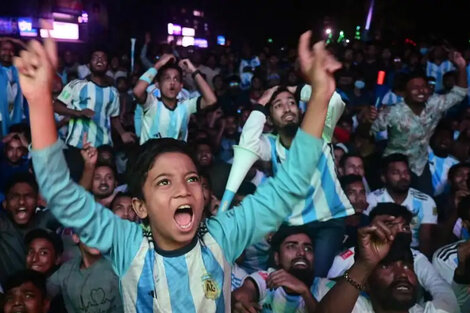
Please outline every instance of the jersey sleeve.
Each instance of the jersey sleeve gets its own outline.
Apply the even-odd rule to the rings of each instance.
[[[335,128],[338,121],[342,115],[345,107],[345,104],[342,99],[340,95],[335,91],[329,101],[327,114],[325,122],[325,126],[323,132],[322,137],[326,142],[330,143],[333,137],[333,133]],[[311,85],[305,84],[300,91],[300,101],[307,102],[310,100],[312,89]]]
[[[58,140],[55,144],[44,149],[32,151],[33,162],[40,191],[48,203],[48,208],[61,224],[66,227],[71,228],[77,233],[83,243],[97,249],[110,259],[117,274],[122,275],[126,270],[137,252],[143,238],[142,229],[137,224],[121,219],[115,215],[110,210],[95,202],[94,197],[84,189],[71,180],[69,171],[62,150],[62,143]]]
[[[266,298],[267,292],[267,285],[266,281],[269,275],[270,274],[266,271],[260,271],[252,273],[245,278],[246,279],[250,278],[256,285],[259,293],[259,297],[258,302],[261,303]]]
[[[415,252],[414,261],[414,269],[417,277],[420,284],[426,291],[430,293],[433,299],[439,298],[443,294],[450,294],[442,300],[450,307],[458,308],[458,306],[456,297],[454,295],[450,286],[439,274],[433,266],[429,261],[426,256],[419,252]]]
[[[181,105],[184,105],[186,108],[188,116],[195,113],[200,109],[200,105],[202,98],[203,97],[193,97],[182,102]]]
[[[63,103],[69,108],[74,108],[73,105],[73,101],[74,91],[75,87],[79,81],[80,80],[73,80],[63,87],[63,88],[57,99],[58,100]]]
[[[266,116],[261,110],[255,109],[250,114],[243,128],[240,139],[240,146],[245,148],[258,154],[263,161],[271,161],[271,146],[268,139],[263,135],[263,131],[264,125],[266,121]]]
[[[143,104],[142,105],[144,113],[151,107],[156,104],[156,103],[158,100],[153,93],[149,92],[147,92],[147,95],[145,103]]]
[[[423,203],[423,217],[421,221],[421,224],[437,224],[438,215],[437,214],[437,207],[434,200],[430,197],[427,197],[429,198]]]
[[[322,151],[322,140],[309,135],[300,129],[294,140],[287,159],[281,166],[276,176],[269,179],[257,189],[256,193],[245,198],[239,206],[227,211],[223,212],[215,217],[208,219],[207,224],[209,231],[221,247],[224,252],[226,259],[233,263],[245,248],[259,241],[270,232],[276,231],[284,220],[291,212],[293,207],[299,202],[305,199],[313,187],[309,184]]]
[[[120,98],[119,94],[115,88],[111,88],[111,91],[114,95],[111,103],[110,104],[109,116],[114,117],[115,117],[119,116],[120,112]]]

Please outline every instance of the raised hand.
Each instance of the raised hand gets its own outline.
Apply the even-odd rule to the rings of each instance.
[[[171,61],[174,62],[176,61],[176,57],[172,54],[163,54],[160,58],[155,64],[154,66],[158,71],[158,69],[166,64]]]
[[[279,87],[280,86],[274,86],[264,91],[264,92],[260,98],[259,100],[258,98],[258,103],[264,106],[268,103],[274,93]]]
[[[390,249],[397,231],[386,225],[381,221],[379,221],[371,226],[364,227],[358,230],[358,257],[357,262],[365,265],[371,269],[375,268],[378,263],[387,255]]]
[[[95,166],[97,162],[98,154],[97,149],[90,144],[87,139],[87,134],[86,132],[83,136],[82,144],[83,148],[80,151],[85,164],[85,166],[89,166],[93,167]]]
[[[298,51],[300,68],[303,75],[306,80],[312,87],[312,93],[320,93],[331,97],[335,89],[335,80],[333,75],[336,70],[340,69],[342,65],[326,50],[324,41],[316,42],[312,47],[310,44],[312,34],[310,30],[302,34],[299,40]]]
[[[181,59],[178,64],[183,70],[183,71],[187,72],[192,73],[196,71],[196,68],[189,59]]]
[[[449,54],[449,59],[460,69],[464,69],[466,66],[466,62],[461,53],[457,51],[451,51]]]
[[[37,102],[30,100],[41,98],[46,90],[49,92],[52,90],[52,86],[58,62],[57,53],[57,47],[55,42],[49,38],[44,39],[44,45],[41,45],[37,40],[31,40],[28,44],[27,49],[21,51],[19,57],[14,57],[14,63],[18,70],[20,83],[22,92],[28,101],[30,106],[35,104]],[[52,101],[50,105],[52,106]]]

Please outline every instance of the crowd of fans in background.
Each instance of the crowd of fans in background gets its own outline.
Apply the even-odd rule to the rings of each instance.
[[[349,44],[332,44],[327,47],[343,65],[335,74],[337,102],[346,104],[331,124],[331,136],[323,138],[330,154],[319,176],[321,195],[312,196],[315,212],[328,211],[298,223],[286,223],[275,233],[247,248],[232,267],[232,311],[240,312],[470,312],[470,101],[467,80],[470,75],[470,49],[458,53],[445,41],[413,44],[353,41]],[[234,207],[276,173],[278,164],[283,162],[298,128],[309,97],[304,96],[306,81],[301,74],[296,48],[267,45],[256,51],[246,43],[239,49],[221,46],[205,49],[154,43],[148,33],[132,68],[129,54],[94,47],[88,54],[59,48],[59,63],[53,86],[55,119],[72,179],[93,195],[96,201],[123,219],[136,223],[143,223],[132,207],[134,195],[127,187],[134,174],[129,167],[138,157],[139,146],[151,139],[168,137],[187,141],[198,162],[204,194],[204,215],[207,219],[217,214],[234,156],[234,145],[250,146],[253,140],[265,141],[268,148],[257,153],[262,157],[248,172],[232,203]],[[0,37],[0,296],[3,312],[124,312],[119,280],[110,262],[94,247],[86,246],[72,229],[63,227],[50,211],[38,188],[29,150],[31,139],[27,101],[23,96],[13,59],[25,46],[15,39]],[[367,233],[378,228],[385,237],[392,228],[398,233],[387,255],[368,255]],[[386,72],[383,85],[376,85],[379,71]]]

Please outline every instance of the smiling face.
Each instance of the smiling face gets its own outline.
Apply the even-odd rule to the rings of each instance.
[[[98,166],[95,170],[92,183],[92,190],[91,190],[93,194],[96,198],[101,199],[105,198],[113,194],[115,188],[117,184],[113,170],[108,166]]]
[[[169,251],[181,248],[190,243],[196,234],[202,216],[204,204],[203,192],[196,166],[188,155],[180,152],[166,152],[158,155],[149,171],[142,188],[144,199],[133,198],[133,206],[138,216],[142,219],[148,218],[154,239],[160,249]]]
[[[313,273],[313,269],[314,253],[311,239],[305,233],[299,233],[288,236],[284,239],[279,248],[279,252],[275,252],[274,257],[276,265],[297,277],[296,273]],[[303,278],[299,277],[297,278],[301,279]]]
[[[410,80],[406,85],[406,91],[405,98],[407,103],[423,104],[429,99],[430,93],[427,82],[424,78],[418,77]]]
[[[46,274],[53,269],[55,265],[58,265],[59,259],[56,253],[53,243],[48,240],[44,238],[37,238],[32,240],[28,247],[28,252],[26,258],[26,267],[29,269]]]

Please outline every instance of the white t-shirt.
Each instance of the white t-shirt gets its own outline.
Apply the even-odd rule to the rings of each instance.
[[[419,245],[419,231],[421,224],[437,224],[437,208],[434,200],[430,196],[419,191],[413,188],[409,188],[408,194],[403,203],[399,204],[405,206],[405,207],[414,215],[410,224],[412,233],[412,240],[411,247],[417,248]],[[389,194],[385,187],[372,192],[367,195],[367,201],[369,206],[365,213],[367,216],[378,203],[395,202]]]

